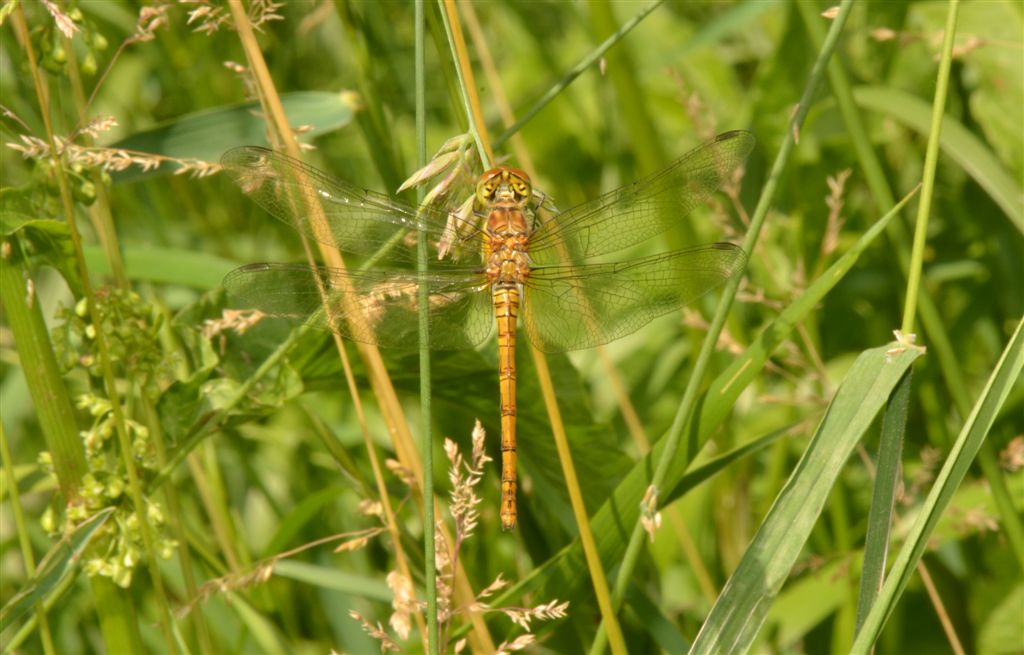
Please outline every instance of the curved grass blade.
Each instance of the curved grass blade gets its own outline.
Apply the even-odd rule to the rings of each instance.
[[[943,512],[948,505],[985,439],[1010,391],[1019,381],[1024,362],[1024,318],[1022,318],[952,448],[902,548],[876,601],[856,638],[851,653],[870,652],[895,605],[909,581]]]
[[[85,549],[99,530],[114,512],[114,508],[110,507],[99,512],[85,521],[58,542],[38,565],[36,574],[21,591],[9,600],[0,611],[0,632],[4,631],[14,621],[37,603],[43,602],[47,595],[74,573]]]
[[[910,347],[892,355],[892,346],[883,346],[863,352],[857,359],[834,397],[807,450],[755,535],[742,560],[722,591],[691,648],[690,653],[744,653],[749,651],[775,598],[789,574],[810,533],[845,462],[910,365],[922,354],[921,349]]]

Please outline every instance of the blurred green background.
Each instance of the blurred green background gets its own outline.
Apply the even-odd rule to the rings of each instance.
[[[678,228],[629,253],[643,255],[718,240],[740,241],[818,51],[798,6],[789,2],[666,2],[588,68],[517,132],[538,173],[534,181],[562,209],[654,171],[724,130],[749,129],[759,142],[731,196],[720,195]],[[1024,16],[1020,2],[967,2],[961,9],[928,237],[922,288],[936,308],[941,335],[919,330],[918,342],[931,349],[916,365],[895,527],[894,550],[966,418],[935,353],[935,339],[947,340],[965,396],[974,403],[1024,309]],[[780,429],[785,436],[738,459],[667,507],[665,525],[642,559],[621,616],[631,652],[680,652],[692,640],[812,435],[823,410],[858,353],[887,343],[901,323],[906,281],[897,260],[908,253],[916,199],[773,355],[741,395],[697,463]],[[161,564],[168,606],[140,567],[127,592],[147,649],[164,650],[153,617],[194,601],[183,578],[180,549],[189,548],[197,581],[243,573],[260,559],[335,534],[378,526],[357,506],[377,493],[337,352],[322,333],[307,333],[219,429],[205,438],[154,501],[177,517],[160,534],[178,541],[175,555]],[[161,428],[170,453],[181,446],[195,420],[213,410],[289,335],[288,326],[264,325],[243,336],[201,333],[203,321],[221,317],[222,275],[238,265],[257,261],[303,261],[301,241],[222,176],[173,175],[176,165],[108,174],[110,216],[127,277],[143,318],[111,337],[148,354],[118,370],[130,417]],[[709,376],[719,375],[769,323],[891,207],[879,205],[859,164],[858,146],[869,145],[880,159],[886,182],[902,198],[921,178],[946,3],[874,2],[856,4],[834,59],[847,73],[870,144],[855,144],[829,84],[819,89],[786,169]],[[130,2],[78,2],[62,7],[76,18],[75,63],[42,5],[23,4],[36,52],[47,72],[54,132],[70,138],[80,105],[67,70],[77,62],[85,95],[96,94],[86,114],[117,121],[95,141],[111,148],[214,163],[232,145],[267,145],[258,107],[244,74],[225,62],[246,63],[238,36],[215,11],[225,8],[204,3],[171,5],[153,39],[118,48],[132,34],[142,5]],[[256,38],[299,139],[315,146],[306,162],[365,188],[392,193],[415,169],[413,7],[405,2],[289,2],[261,25]],[[1015,549],[1007,545],[1007,518],[1019,523],[1023,505],[1024,387],[1018,382],[999,415],[985,445],[993,471],[971,470],[944,517],[924,560],[936,591],[914,579],[876,644],[879,652],[955,652],[950,630],[968,652],[1022,652],[1024,586]],[[347,612],[387,624],[391,595],[384,578],[394,568],[394,544],[381,535],[361,549],[335,554],[320,546],[281,563],[268,583],[213,594],[180,623],[190,649],[213,652],[375,652],[377,644]],[[541,639],[537,652],[580,652],[590,645],[599,617],[585,568],[570,588],[545,586],[545,567],[577,535],[530,357],[520,352],[520,528],[501,534],[498,519],[498,463],[487,465],[480,489],[481,520],[459,555],[475,590],[501,575],[534,581],[506,604],[526,607],[569,599],[568,619],[532,624]],[[472,5],[482,33],[475,35],[462,8],[478,92],[492,139],[503,133],[497,97],[504,96],[518,117],[642,6],[639,2],[509,2]],[[842,473],[754,649],[758,652],[845,652],[851,640],[879,420]],[[596,350],[551,359],[557,393],[590,511],[595,513],[636,462],[642,449],[630,437],[613,381]],[[73,320],[57,313],[79,290],[66,240],[12,225],[62,216],[50,166],[1,149],[6,234],[17,234],[30,249],[36,298],[63,354],[89,351]],[[669,428],[717,296],[671,315],[606,348],[651,442]],[[452,437],[468,453],[471,427],[478,417],[488,432],[488,451],[498,461],[497,347],[433,357],[435,474],[443,498],[449,490],[440,437]],[[54,480],[38,462],[46,446],[4,312],[0,390],[4,424],[37,558],[54,542],[39,524],[48,507],[59,509]],[[449,48],[437,5],[428,5],[426,100],[427,151],[468,129]],[[0,44],[4,144],[46,137],[27,59],[8,15]],[[48,615],[57,653],[103,650],[94,594],[79,575]],[[88,169],[73,171],[77,213],[93,285],[110,283],[111,266],[84,200],[92,199]],[[419,430],[417,357],[384,352],[385,364],[414,435]],[[26,584],[5,484],[2,589],[5,604]],[[392,446],[354,347],[349,349],[372,437],[384,457]],[[411,501],[398,512],[412,571],[422,571],[422,529]],[[64,382],[73,399],[103,382],[80,358],[70,355]],[[500,615],[486,615],[495,644],[520,631]],[[1010,515],[989,493],[993,475],[1010,492]],[[76,423],[86,432],[100,420],[80,408]],[[852,170],[839,193],[827,183],[845,169]],[[37,632],[20,649],[43,652]],[[484,73],[492,57],[501,88]],[[827,197],[842,200],[835,223]],[[945,633],[936,608],[937,596],[947,616]],[[189,23],[189,11],[213,9]],[[392,495],[405,488],[388,475]]]

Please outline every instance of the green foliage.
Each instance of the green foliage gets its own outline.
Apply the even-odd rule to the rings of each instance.
[[[229,8],[203,2],[160,9],[109,1],[63,5],[60,17],[36,3],[3,4],[0,89],[5,109],[0,202],[3,241],[2,406],[4,547],[0,583],[0,643],[23,652],[102,651],[127,643],[198,652],[376,652],[385,633],[406,652],[425,651],[408,589],[424,600],[421,514],[399,428],[418,432],[419,361],[406,351],[380,350],[393,403],[370,353],[346,342],[343,359],[329,333],[239,311],[219,288],[224,273],[247,262],[305,262],[303,243],[215,168],[231,146],[269,144],[267,89],[252,75]],[[747,649],[760,652],[943,651],[1014,652],[1024,648],[1024,410],[1019,322],[1024,314],[1024,70],[1020,6],[1010,0],[961,6],[942,136],[929,133],[945,3],[857,3],[844,29],[827,86],[817,91],[782,174],[740,290],[653,508],[647,490],[721,292],[607,346],[547,359],[604,572],[613,582],[635,522],[662,523],[631,576],[619,616],[630,652]],[[565,209],[655,171],[717,133],[746,128],[758,139],[743,176],[668,234],[628,249],[625,260],[720,240],[742,242],[828,24],[807,25],[806,6],[786,3],[671,3],[659,7],[598,57],[599,44],[642,9],[637,3],[587,3],[479,3],[459,9],[484,119],[501,161],[529,169],[546,205]],[[479,457],[457,491],[443,466],[432,472],[455,562],[440,562],[438,596],[449,647],[487,649],[531,631],[551,653],[588,650],[600,618],[534,361],[524,347],[518,355],[519,527],[502,534],[498,515],[499,467]],[[254,1],[247,6],[273,86],[310,164],[355,185],[391,194],[414,172],[413,9],[404,3],[290,3],[280,8]],[[428,151],[456,138],[422,173],[440,180],[431,197],[452,210],[462,205],[479,159],[456,74],[456,62],[437,5],[429,4],[425,101]],[[498,350],[492,339],[478,349],[431,354],[433,458],[450,466],[442,436],[468,455],[475,418],[487,429],[486,453],[499,462]],[[907,293],[913,212],[891,208],[921,182],[927,143],[937,137],[940,155],[925,254],[917,338],[886,354]],[[884,402],[908,366],[914,366],[890,534],[872,496]],[[857,607],[861,570],[888,572],[877,605]],[[487,611],[473,624],[453,573],[457,565]],[[31,43],[50,104],[40,108],[25,43]],[[520,130],[505,135],[503,96],[516,118],[533,114]],[[82,584],[96,574],[126,588],[119,606],[103,583]],[[887,538],[889,556],[865,547],[870,532]],[[64,157],[53,163],[44,112]],[[467,485],[481,498],[472,515]]]

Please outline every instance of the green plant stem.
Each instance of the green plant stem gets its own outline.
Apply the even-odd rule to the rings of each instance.
[[[959,5],[959,0],[951,0],[949,4],[934,98],[930,132],[926,148],[924,167],[922,175],[922,191],[917,216],[911,256],[911,264],[905,300],[901,330],[905,335],[913,332],[925,249],[938,160],[942,119],[948,90],[953,48]]]
[[[120,251],[117,234],[112,215],[110,197],[101,169],[95,168],[89,172],[95,188],[96,200],[89,208],[89,216],[99,239],[116,285],[122,289],[129,289],[129,284],[125,272],[124,261]],[[66,37],[62,38],[68,57],[67,73],[70,82],[79,126],[84,125],[88,122],[87,103],[80,73],[76,50],[71,39]],[[94,139],[86,132],[80,135],[84,145],[93,145]]]
[[[197,598],[199,593],[196,573],[194,568],[192,551],[188,546],[187,530],[181,503],[175,485],[169,485],[162,495],[167,508],[168,525],[180,545],[177,553],[187,598]],[[156,409],[147,397],[141,395],[142,410],[156,451],[158,465],[163,466],[167,459],[166,438]],[[208,654],[216,652],[204,612],[189,612],[188,617],[196,636],[200,652]]]
[[[146,501],[138,472],[135,465],[131,440],[128,434],[102,319],[86,266],[70,188],[60,157],[52,122],[46,84],[41,73],[21,6],[11,16],[26,53],[46,136],[52,156],[64,215],[67,222],[89,315],[95,330],[95,336],[106,394],[110,402],[122,461],[128,478],[130,494],[137,517],[146,555],[147,564],[157,598],[158,620],[168,653],[177,653],[177,647],[170,624],[170,609],[157,562],[158,555],[151,527],[146,519]],[[111,596],[120,595],[109,580],[92,579],[93,589],[97,594],[97,607],[100,611],[105,637],[114,637],[117,643],[133,643],[138,639],[137,626],[127,626],[126,622],[113,615],[117,606],[124,604],[124,599],[110,605]],[[106,626],[116,626],[116,636],[106,630]],[[112,650],[116,644],[107,643]]]
[[[850,0],[843,1],[816,60],[789,129],[773,165],[755,210],[743,245],[746,252],[753,253],[780,178],[795,144],[798,131],[809,109],[813,95],[818,87],[826,65],[835,49],[852,5]],[[682,440],[683,430],[693,410],[703,376],[724,324],[742,277],[737,276],[727,284],[711,322],[673,422],[665,438],[665,445],[650,483],[656,492],[660,489]],[[634,525],[618,574],[613,594],[614,607],[619,607],[636,565],[644,535],[643,525],[638,520]],[[590,652],[595,654],[603,651],[606,637],[603,624],[599,629]],[[691,444],[687,441],[682,444],[687,450]],[[694,454],[687,451],[688,459]]]
[[[421,438],[421,454],[424,471],[423,491],[424,505],[424,589],[427,601],[427,652],[437,655],[440,651],[437,610],[436,561],[436,530],[434,490],[431,403],[431,373],[429,321],[429,297],[426,285],[420,284],[418,290],[419,314],[419,363]],[[424,0],[415,0],[415,36],[414,57],[415,79],[415,117],[417,153],[416,168],[421,169],[427,163],[426,132],[425,83]],[[420,230],[417,236],[417,259],[418,269],[422,274],[426,274],[428,257],[426,232]],[[425,191],[423,187],[418,186],[418,200],[422,201]]]
[[[662,4],[663,0],[655,0],[622,25],[617,31],[609,36],[597,47],[567,72],[565,76],[523,113],[516,122],[492,142],[492,147],[497,149],[502,146],[527,123],[585,71],[597,62],[613,46],[642,21],[645,17]]]

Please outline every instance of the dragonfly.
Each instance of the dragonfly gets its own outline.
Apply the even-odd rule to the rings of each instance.
[[[245,146],[225,152],[221,164],[241,189],[272,215],[296,228],[304,237],[367,259],[368,266],[343,268],[304,264],[260,263],[245,265],[229,273],[222,284],[232,299],[269,315],[301,321],[358,342],[409,350],[419,347],[420,295],[425,294],[430,348],[442,350],[477,347],[497,330],[502,469],[500,519],[503,530],[513,529],[517,523],[516,398],[516,338],[520,329],[537,349],[551,354],[598,346],[634,332],[657,317],[680,308],[742,273],[747,255],[736,244],[721,242],[620,261],[603,261],[604,257],[638,244],[679,224],[692,209],[708,200],[740,166],[754,146],[754,136],[743,130],[719,135],[655,173],[544,219],[527,173],[508,166],[495,167],[478,177],[472,209],[463,216],[435,205],[417,207],[345,182],[290,157],[261,147]],[[417,240],[425,238],[432,254],[428,267],[417,267]]]

